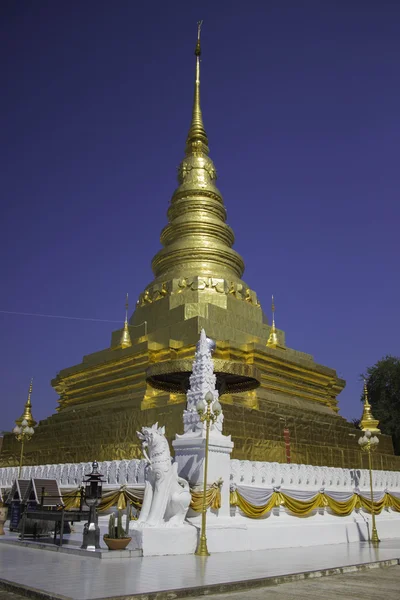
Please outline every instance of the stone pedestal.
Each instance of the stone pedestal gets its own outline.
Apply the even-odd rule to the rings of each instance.
[[[218,512],[218,516],[229,517],[230,513],[230,455],[234,445],[229,436],[225,436],[217,433],[210,433],[207,484],[210,485],[221,479],[224,481],[221,489],[221,508]],[[172,442],[175,452],[175,460],[178,465],[178,474],[189,482],[191,487],[203,485],[204,478],[205,436],[201,435],[195,436],[185,434],[178,437]]]
[[[197,528],[186,523],[181,527],[164,527],[154,528],[150,527],[138,528],[134,526],[130,529],[130,535],[132,539],[130,546],[141,551],[143,556],[158,556],[173,555],[194,554],[197,545],[198,535]]]

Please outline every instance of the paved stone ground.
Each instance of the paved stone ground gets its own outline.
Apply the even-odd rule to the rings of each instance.
[[[382,597],[386,600],[398,600],[400,585],[400,566],[385,568],[374,568],[361,572],[329,576],[276,585],[271,587],[213,595],[199,596],[191,600],[204,600],[208,598],[212,600],[332,600],[375,600]],[[28,597],[0,589],[0,600],[25,600]]]
[[[360,572],[341,575],[334,575],[288,583],[280,584],[272,587],[255,589],[247,591],[232,592],[225,594],[199,596],[192,600],[203,600],[207,598],[211,600],[333,600],[375,600],[380,597],[389,600],[400,600],[400,566],[385,568],[375,568]]]

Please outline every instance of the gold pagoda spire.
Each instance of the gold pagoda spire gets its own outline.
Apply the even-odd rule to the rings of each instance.
[[[364,377],[364,405],[362,417],[360,423],[360,427],[362,431],[369,430],[373,434],[381,433],[379,429],[378,430],[379,421],[374,418],[371,411],[371,406],[368,400],[368,393],[366,380]]]
[[[32,427],[36,425],[36,421],[32,418],[32,412],[31,397],[33,385],[33,377],[31,379],[29,387],[27,400],[25,404],[24,411],[20,418],[15,421],[19,427],[25,419],[29,427]]]
[[[132,344],[129,331],[128,318],[128,311],[129,307],[128,298],[128,294],[126,294],[125,313],[125,318],[124,325],[119,342],[116,347],[116,349],[122,349],[133,346],[132,345]]]
[[[275,319],[275,310],[274,297],[272,294],[272,301],[271,305],[272,315],[272,324],[270,334],[267,342],[267,346],[272,348],[276,348],[279,347],[279,342],[278,337],[276,332]]]
[[[200,102],[200,68],[201,46],[200,38],[203,21],[199,21],[198,24],[197,41],[195,50],[196,62],[196,70],[195,79],[194,98],[191,124],[188,135],[186,145],[186,154],[188,155],[196,151],[200,151],[207,155],[209,152],[207,135],[204,127]]]
[[[162,232],[160,240],[164,248],[155,255],[152,261],[152,267],[157,283],[163,283],[170,278],[179,280],[190,277],[209,277],[225,279],[228,287],[232,281],[239,282],[244,270],[243,258],[232,247],[234,240],[234,233],[226,223],[226,211],[221,194],[215,184],[217,177],[216,169],[209,155],[208,138],[204,127],[200,101],[200,78],[201,34],[202,20],[197,24],[197,40],[195,50],[196,63],[194,97],[191,122],[186,142],[185,155],[178,169],[178,187],[173,194],[168,212],[169,222]]]

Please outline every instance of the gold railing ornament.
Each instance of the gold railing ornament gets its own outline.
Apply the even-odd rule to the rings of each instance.
[[[200,400],[197,405],[197,412],[199,413],[201,421],[206,424],[205,452],[204,463],[202,509],[201,532],[198,546],[195,553],[198,556],[210,556],[207,546],[206,529],[206,515],[208,506],[207,483],[208,463],[209,439],[210,425],[216,421],[222,409],[218,400],[214,401],[214,396],[210,391],[205,396],[205,402]]]
[[[374,545],[378,545],[380,541],[378,535],[376,526],[375,511],[373,491],[372,461],[371,454],[376,450],[379,443],[379,440],[377,436],[373,436],[370,430],[366,429],[363,436],[359,438],[358,442],[362,451],[367,453],[368,457],[368,461],[370,481],[371,508],[372,522],[372,536],[370,536],[370,542]]]

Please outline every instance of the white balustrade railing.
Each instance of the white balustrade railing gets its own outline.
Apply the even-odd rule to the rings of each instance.
[[[57,479],[61,487],[75,487],[81,485],[84,477],[92,471],[92,463],[89,462],[85,463],[73,463],[32,466],[23,466],[20,479],[43,478]],[[146,462],[143,460],[134,459],[132,460],[104,461],[99,463],[99,471],[109,485],[130,485],[144,484],[145,476],[145,468]],[[7,488],[11,487],[13,482],[18,476],[19,467],[4,467],[0,469],[0,488]]]
[[[230,464],[230,484],[246,485],[269,488],[280,486],[286,489],[309,490],[313,489],[318,490],[322,488],[339,491],[369,490],[369,471],[364,469],[347,469],[306,465],[253,461],[231,459]],[[57,479],[61,487],[75,487],[81,484],[85,475],[91,472],[92,464],[88,462],[32,466],[26,466],[22,468],[21,479],[38,478],[48,478]],[[99,463],[99,472],[103,474],[107,484],[114,486],[144,484],[146,461],[137,459],[129,460],[105,461]],[[375,470],[373,474],[373,483],[374,489],[382,491],[386,490],[400,492],[400,471],[381,471]],[[2,467],[0,471],[0,488],[9,488],[18,475],[18,467]]]
[[[369,471],[365,469],[347,469],[294,464],[287,464],[231,459],[230,464],[230,484],[270,488],[281,486],[286,489],[309,490],[313,489],[318,490],[322,488],[331,490],[341,491],[368,490],[370,486]],[[375,470],[373,474],[373,488],[378,491],[400,491],[400,472]]]

